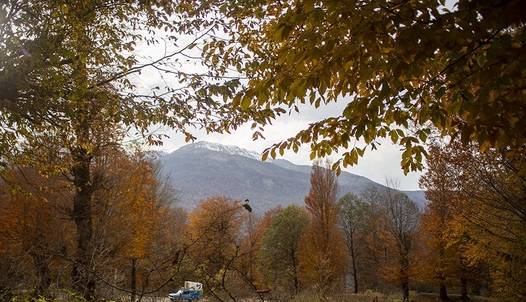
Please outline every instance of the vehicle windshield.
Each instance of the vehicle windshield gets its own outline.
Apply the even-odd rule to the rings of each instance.
[[[170,293],[170,295],[180,295],[184,292],[182,291],[184,290],[180,289],[178,291],[174,293]]]

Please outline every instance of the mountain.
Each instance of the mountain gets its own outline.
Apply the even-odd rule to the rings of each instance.
[[[158,152],[151,157],[158,159],[161,170],[161,175],[181,194],[182,206],[189,209],[193,208],[199,201],[210,196],[223,195],[241,200],[248,199],[255,211],[260,213],[279,205],[302,204],[310,186],[309,182],[311,167],[306,165],[296,165],[286,160],[280,159],[262,162],[258,153],[237,147],[207,142],[199,142],[183,146],[170,154]],[[342,172],[338,179],[340,196],[350,191],[358,194],[371,187],[384,188],[384,186],[366,178],[347,172]],[[405,191],[414,201],[422,207],[426,203],[423,191]]]

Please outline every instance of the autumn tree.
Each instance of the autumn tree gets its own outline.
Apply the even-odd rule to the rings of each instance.
[[[309,223],[309,218],[307,213],[303,209],[296,206],[288,206],[273,217],[270,225],[264,234],[258,255],[259,269],[263,274],[266,280],[276,289],[284,290],[288,293],[292,292],[296,294],[300,291],[299,264],[299,243],[305,229]]]
[[[422,225],[419,231],[419,239],[424,247],[419,252],[418,257],[420,261],[418,263],[419,267],[418,272],[419,278],[425,281],[430,281],[432,285],[437,285],[439,290],[439,295],[440,301],[450,301],[447,288],[455,276],[452,271],[452,266],[455,262],[455,257],[454,248],[447,248],[447,241],[443,238],[447,229],[443,224],[443,216],[431,209],[427,209],[422,215]]]
[[[452,197],[450,193],[451,187],[448,183],[450,180],[447,173],[446,167],[442,167],[437,165],[438,160],[434,158],[430,158],[428,162],[428,173],[420,179],[419,183],[422,188],[426,190],[426,197],[430,202],[427,207],[427,210],[423,216],[423,225],[427,233],[431,235],[430,241],[430,249],[436,251],[438,257],[437,262],[433,261],[429,261],[435,268],[435,272],[439,287],[440,299],[447,302],[448,298],[446,283],[447,256],[446,251],[447,243],[445,239],[445,235],[447,231],[447,225],[451,219],[450,200]]]
[[[220,19],[227,36],[209,42],[203,53],[215,60],[218,69],[236,71],[248,80],[246,87],[233,98],[233,104],[256,122],[254,137],[260,136],[258,125],[267,125],[280,114],[311,107],[316,108],[328,103],[342,103],[342,113],[315,122],[289,139],[275,144],[265,154],[273,155],[286,149],[297,151],[301,144],[311,144],[312,157],[323,157],[343,147],[347,149],[336,164],[355,164],[367,148],[374,149],[382,138],[389,138],[403,149],[401,165],[405,171],[421,169],[428,135],[433,128],[445,135],[460,136],[463,141],[477,141],[484,150],[491,146],[519,157],[524,156],[525,120],[523,67],[526,63],[524,38],[525,30],[524,1],[483,1],[462,0],[451,2],[439,0],[409,1],[326,1],[322,0],[264,1],[207,1],[188,1],[194,5],[194,15]],[[367,145],[354,144],[359,141]]]
[[[343,232],[350,258],[351,266],[351,270],[353,281],[353,289],[354,293],[358,293],[359,289],[359,266],[363,267],[360,263],[364,250],[362,247],[366,242],[364,237],[368,218],[369,219],[374,219],[374,216],[368,216],[369,212],[368,205],[357,196],[352,193],[348,193],[340,199],[338,203],[340,215],[339,220],[340,226]]]
[[[67,223],[67,211],[70,205],[63,200],[71,196],[68,184],[65,180],[58,177],[47,178],[38,173],[35,169],[24,167],[13,167],[3,175],[0,187],[0,236],[2,257],[9,258],[13,265],[12,270],[18,271],[21,275],[16,278],[17,287],[23,285],[25,290],[30,289],[35,291],[35,295],[48,296],[48,290],[58,270],[66,268],[67,264],[64,258],[71,247],[73,234],[70,223]],[[10,274],[10,270],[7,266],[5,274]]]
[[[478,146],[466,146],[456,140],[448,144],[437,144],[431,149],[430,160],[432,164],[426,175],[426,181],[430,181],[429,186],[434,186],[438,182],[432,176],[445,170],[448,176],[449,182],[447,189],[451,197],[450,201],[451,207],[455,209],[447,226],[447,234],[445,238],[449,246],[462,245],[462,256],[468,264],[487,263],[495,290],[498,294],[511,299],[522,300],[526,294],[522,289],[526,279],[523,268],[525,262],[524,249],[524,237],[526,233],[524,215],[525,188],[524,177],[525,166],[523,158],[507,157],[494,149],[486,153],[481,153]],[[465,271],[461,283],[468,282],[466,275],[471,271]]]
[[[458,236],[455,240],[451,240],[451,233],[450,224],[454,222],[452,219],[454,211],[449,212],[449,217],[444,217],[445,212],[440,202],[434,205],[432,200],[422,215],[418,238],[419,246],[416,252],[415,263],[416,267],[415,272],[415,278],[423,282],[438,287],[439,297],[441,301],[450,301],[449,292],[448,288],[460,289],[461,301],[469,301],[469,288],[472,294],[480,293],[483,284],[488,284],[487,272],[484,262],[480,260],[474,261],[469,261],[465,255],[466,245],[467,241],[462,237],[468,235]]]
[[[241,202],[224,197],[211,197],[201,202],[198,207],[189,214],[188,233],[186,244],[191,261],[190,266],[195,267],[195,275],[204,283],[211,295],[217,299],[222,300],[225,296],[235,300],[236,293],[232,291],[232,285],[238,281],[239,277],[237,269],[238,262],[243,256],[242,244],[243,240],[243,226],[246,222],[246,212]]]
[[[379,188],[373,187],[368,187],[359,195],[358,199],[364,203],[360,205],[360,210],[364,210],[363,214],[366,219],[361,220],[359,244],[357,251],[359,260],[356,264],[361,285],[358,285],[363,289],[374,289],[378,291],[384,291],[388,290],[388,284],[385,282],[384,273],[382,269],[386,264],[386,249],[388,249],[387,243],[383,238],[383,221],[384,213],[381,204],[383,193]]]
[[[246,270],[251,272],[251,279],[255,287],[259,290],[264,290],[268,289],[270,285],[267,278],[264,275],[260,267],[259,254],[262,247],[265,234],[271,225],[274,217],[283,210],[279,205],[278,207],[267,210],[261,217],[257,218],[255,227],[252,234],[246,237],[245,241],[249,242],[248,250],[250,250],[249,257],[245,257],[245,266],[250,268]]]
[[[155,165],[146,158],[143,152],[137,151],[128,153],[123,150],[107,150],[104,157],[97,158],[94,171],[101,175],[101,186],[94,194],[95,205],[93,209],[94,231],[93,247],[97,255],[94,259],[94,273],[98,280],[104,280],[103,284],[126,289],[130,293],[132,302],[143,293],[158,285],[150,275],[159,275],[166,269],[163,264],[167,261],[171,266],[173,257],[170,253],[175,253],[177,239],[182,240],[181,232],[172,234],[168,237],[163,233],[162,228],[173,229],[174,225],[180,224],[185,221],[169,220],[175,207],[165,199],[174,197],[161,195],[163,184],[158,174]],[[125,282],[116,282],[115,271],[119,272]],[[164,241],[161,248],[160,241]],[[151,261],[158,261],[154,265]]]
[[[241,256],[236,267],[237,271],[245,281],[252,288],[251,295],[255,291],[259,298],[264,299],[263,294],[269,287],[269,283],[259,266],[259,252],[262,248],[264,236],[270,226],[275,215],[279,214],[283,210],[279,205],[278,207],[267,210],[261,217],[253,213],[246,213],[247,217],[247,223],[244,229],[245,235],[241,247]]]
[[[383,213],[383,218],[382,233],[388,245],[389,250],[394,256],[395,263],[387,262],[385,269],[389,278],[398,283],[401,288],[404,302],[409,302],[409,296],[410,278],[412,274],[413,264],[411,263],[416,243],[416,237],[418,229],[420,216],[420,211],[415,203],[405,194],[394,189],[387,187],[383,195],[383,200],[381,200],[381,205]]]
[[[155,165],[151,163],[139,152],[127,152],[121,149],[111,148],[104,151],[104,156],[97,157],[94,166],[98,187],[94,192],[93,223],[94,234],[92,244],[94,252],[89,270],[98,286],[97,294],[106,297],[128,293],[138,300],[147,294],[158,292],[173,279],[180,264],[176,256],[181,247],[185,217],[173,204],[173,194],[157,177]],[[35,168],[16,166],[2,174],[0,209],[0,236],[2,243],[1,255],[13,263],[12,267],[0,262],[5,272],[15,282],[4,282],[0,278],[0,287],[5,288],[6,294],[19,290],[28,291],[35,290],[35,294],[46,296],[53,292],[47,289],[52,284],[58,288],[69,287],[69,276],[66,272],[74,260],[75,246],[75,226],[71,220],[73,186],[65,176],[49,176],[42,174]]]
[[[456,210],[454,207],[455,191],[454,180],[452,176],[452,168],[445,154],[439,152],[439,146],[436,144],[430,147],[430,155],[427,162],[428,168],[425,174],[421,177],[419,181],[421,188],[425,189],[426,198],[429,202],[422,217],[422,239],[427,248],[423,256],[422,267],[424,275],[430,274],[432,280],[439,286],[439,293],[441,301],[448,301],[447,285],[452,279],[457,277],[459,272],[465,272],[459,277],[466,280],[467,264],[462,255],[462,243],[460,240],[457,244],[453,244],[448,239],[449,234],[453,216]],[[460,282],[464,300],[467,293],[466,282]]]
[[[342,285],[347,262],[344,240],[340,230],[337,225],[338,221],[338,210],[336,202],[337,188],[337,178],[334,172],[328,168],[317,164],[313,166],[311,174],[311,186],[309,194],[305,198],[305,206],[310,216],[311,221],[300,241],[300,261],[301,279],[307,285],[313,286],[319,290],[323,296],[330,287]]]

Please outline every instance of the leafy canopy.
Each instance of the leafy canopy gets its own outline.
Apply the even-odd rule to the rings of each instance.
[[[290,291],[294,290],[298,290],[299,250],[299,241],[309,223],[309,217],[305,210],[297,206],[291,205],[284,209],[273,217],[270,225],[263,236],[261,246],[258,253],[259,267],[266,280],[275,286],[283,288]]]
[[[526,162],[524,158],[507,158],[494,151],[481,153],[475,145],[463,145],[458,141],[453,141],[447,145],[434,144],[430,149],[429,168],[422,180],[422,186],[430,192],[426,195],[430,201],[429,210],[435,215],[441,211],[447,212],[447,223],[441,233],[448,247],[456,248],[468,264],[488,263],[490,267],[490,278],[494,281],[495,293],[503,298],[520,301],[525,299],[526,272],[524,269],[526,262],[526,180],[525,176]]]
[[[203,50],[204,56],[213,59],[218,70],[234,69],[245,77],[246,88],[239,92],[233,100],[233,105],[249,119],[255,120],[254,128],[268,124],[278,115],[297,110],[304,104],[317,108],[330,102],[342,102],[346,104],[340,115],[316,121],[293,137],[274,145],[263,154],[264,159],[290,149],[297,151],[300,144],[311,144],[312,158],[326,156],[342,147],[346,149],[334,168],[355,164],[367,148],[375,149],[383,137],[401,146],[403,150],[401,165],[405,172],[422,169],[422,159],[426,152],[423,146],[432,130],[437,129],[442,134],[478,142],[483,150],[493,147],[523,153],[525,143],[526,59],[524,2],[492,0],[482,1],[460,0],[449,6],[442,0],[398,1],[355,1],[303,0],[281,1],[264,0],[222,1],[217,0],[201,1],[187,1],[201,4],[190,14],[220,19],[227,38],[212,40]],[[261,137],[260,129],[256,129],[254,138]]]
[[[185,133],[188,139],[193,137],[187,130],[188,126],[206,127],[206,121],[218,116],[225,118],[230,113],[222,109],[222,101],[209,98],[206,92],[213,91],[217,94],[228,93],[229,84],[217,79],[208,78],[206,82],[199,73],[184,72],[184,62],[198,42],[210,32],[211,24],[198,23],[208,27],[202,33],[189,38],[184,36],[185,29],[193,23],[185,16],[184,7],[173,1],[159,0],[117,0],[113,1],[93,0],[72,1],[68,0],[45,0],[39,1],[14,0],[0,2],[0,151],[4,157],[18,139],[31,139],[41,134],[58,137],[59,143],[66,148],[80,144],[91,153],[95,147],[86,142],[102,132],[119,128],[141,134],[151,143],[160,143],[161,135],[151,135],[149,127],[153,124],[162,124]],[[157,87],[144,88],[138,75],[145,70],[160,75],[160,82]],[[139,51],[148,46],[164,47],[165,52],[150,58],[141,56]]]

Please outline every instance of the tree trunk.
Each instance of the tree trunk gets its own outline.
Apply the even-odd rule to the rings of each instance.
[[[460,262],[461,266],[460,275],[460,284],[461,286],[460,291],[461,297],[461,301],[468,301],[470,300],[468,296],[468,271],[465,259],[461,256]]]
[[[94,256],[92,238],[93,234],[92,211],[93,188],[91,171],[92,167],[93,149],[91,138],[92,115],[91,110],[92,97],[89,93],[89,73],[87,64],[92,44],[88,36],[91,8],[84,3],[71,2],[71,9],[81,23],[73,28],[72,37],[77,55],[73,63],[72,80],[74,89],[69,96],[74,109],[71,115],[71,121],[75,137],[74,145],[69,146],[73,162],[71,169],[75,191],[72,215],[76,226],[77,244],[75,259],[72,270],[73,288],[81,294],[88,301],[94,299],[95,289],[95,281],[93,269],[93,260]]]
[[[295,249],[292,249],[291,252],[291,257],[293,268],[293,275],[294,289],[294,293],[297,294],[299,293],[299,286],[300,288],[299,282],[297,264],[296,253]]]
[[[38,276],[39,282],[37,288],[37,294],[43,296],[45,296],[47,290],[51,284],[51,279],[49,267],[49,264],[45,256],[41,255],[33,255],[33,261],[34,261]]]
[[[442,281],[439,286],[439,293],[440,301],[449,301],[449,299],[446,286]]]
[[[402,278],[401,285],[403,297],[402,301],[405,302],[409,302],[409,281],[407,277],[408,276],[406,276]]]
[[[72,171],[76,193],[74,197],[73,214],[74,221],[77,229],[77,247],[75,261],[73,265],[72,274],[73,288],[88,300],[93,299],[95,288],[95,282],[91,272],[93,251],[92,250],[92,234],[93,230],[92,219],[92,196],[91,173],[91,158],[86,149],[80,146],[73,154],[75,161]]]
[[[400,281],[403,297],[402,301],[405,302],[409,302],[409,263],[408,254],[406,253],[402,253],[401,258],[400,265],[401,263],[400,272]]]
[[[358,293],[358,281],[356,263],[356,255],[354,247],[354,236],[351,235],[350,242],[350,248],[352,264],[352,271],[354,284],[354,288],[353,290],[355,294]]]
[[[131,291],[131,297],[130,301],[133,302],[135,301],[136,297],[136,277],[137,279],[136,272],[136,258],[132,258],[131,263],[130,287]]]
[[[437,274],[437,278],[439,282],[439,295],[440,301],[449,301],[447,290],[445,283],[446,279],[445,272],[446,261],[445,250],[445,243],[442,239],[439,242],[439,255],[440,259],[439,266]],[[446,223],[442,220],[441,225],[443,225]],[[442,215],[439,217],[444,218],[445,215]]]
[[[36,294],[40,296],[45,296],[48,289],[51,284],[51,279],[49,265],[49,259],[47,256],[48,247],[45,241],[43,230],[39,228],[35,231],[35,236],[38,241],[34,242],[34,250],[29,254],[32,258],[33,262],[38,278],[38,284],[36,290]],[[42,225],[46,221],[42,219],[38,219],[38,223]]]
[[[461,301],[468,301],[470,300],[468,294],[467,278],[465,277],[464,273],[463,273],[460,279],[461,287]]]

